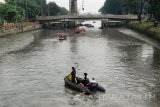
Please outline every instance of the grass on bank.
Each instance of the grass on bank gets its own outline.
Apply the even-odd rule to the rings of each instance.
[[[154,27],[154,26],[153,22],[145,20],[143,21],[141,22],[143,23],[140,23],[137,21],[132,22],[128,24],[129,27],[141,33],[143,33],[147,35],[148,35],[148,36],[160,41],[160,27]]]

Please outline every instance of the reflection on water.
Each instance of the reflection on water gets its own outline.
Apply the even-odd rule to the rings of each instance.
[[[97,28],[86,28],[86,34],[74,34],[72,30],[64,30],[69,33],[67,40],[63,41],[58,41],[57,33],[65,31],[57,30],[48,30],[36,31],[5,37],[7,38],[0,38],[0,107],[15,107],[19,106],[28,107],[50,107],[54,106],[61,107],[69,107],[73,106],[80,107],[87,107],[91,106],[96,107],[135,107],[160,107],[159,101],[160,89],[159,85],[160,81],[159,79],[160,75],[159,68],[160,70],[160,53],[159,44],[132,31],[127,29],[111,29],[101,30]],[[82,77],[84,72],[88,73],[90,78],[95,77],[98,82],[105,87],[107,93],[97,93],[88,97],[82,93],[79,93],[64,87],[64,82],[63,78],[71,72],[71,67],[75,65],[75,62],[79,64],[76,75]],[[137,37],[141,36],[141,38]]]

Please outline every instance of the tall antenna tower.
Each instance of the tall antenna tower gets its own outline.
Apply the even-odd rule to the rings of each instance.
[[[78,13],[77,0],[69,0],[69,11],[71,15],[77,15]]]

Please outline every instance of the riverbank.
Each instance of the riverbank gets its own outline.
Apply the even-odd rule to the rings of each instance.
[[[126,26],[134,30],[144,34],[148,36],[149,37],[154,38],[156,40],[160,41],[160,27],[154,27],[153,22],[148,21],[144,21],[141,23],[137,22],[139,21],[135,21],[130,23]]]
[[[12,28],[8,29],[4,29],[0,30],[0,37],[3,37],[13,34],[21,33],[34,30],[39,29],[43,28],[41,27],[43,26],[37,23],[33,23],[29,22],[27,23],[22,23]]]

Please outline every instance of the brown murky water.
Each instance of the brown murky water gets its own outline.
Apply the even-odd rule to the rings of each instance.
[[[59,41],[56,34],[64,31],[42,30],[0,38],[0,107],[83,107],[154,107],[159,107],[160,83],[160,45],[155,41],[127,29],[109,29],[103,30],[95,28],[88,28],[85,34],[74,34],[72,30],[65,31],[69,33],[67,40],[63,41]],[[75,62],[79,64],[77,71],[78,76],[82,77],[84,72],[88,73],[90,78],[95,77],[98,82],[105,87],[107,93],[97,93],[91,96],[87,96],[82,93],[79,93],[64,87],[64,78],[71,71],[71,67],[75,65]]]

